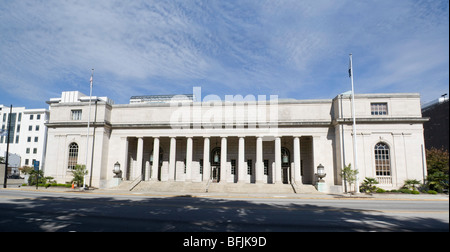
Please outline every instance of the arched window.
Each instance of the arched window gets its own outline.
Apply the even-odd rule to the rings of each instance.
[[[390,154],[389,148],[390,147],[386,144],[381,142],[375,145],[375,164],[376,176],[391,176]]]
[[[71,143],[69,146],[68,166],[68,169],[73,170],[77,164],[78,154],[78,144],[76,143]]]

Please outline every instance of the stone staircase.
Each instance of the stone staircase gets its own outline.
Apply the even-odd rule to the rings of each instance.
[[[200,193],[205,192],[206,182],[191,182],[173,181],[169,182],[169,181],[164,182],[156,181],[141,181],[137,186],[132,189],[133,192],[169,192],[190,193],[188,192],[195,193]]]
[[[142,181],[132,188],[132,182],[128,181],[125,181],[115,189],[124,190],[129,190],[135,192],[166,192],[189,193],[203,193],[207,192],[212,193],[234,193],[251,194],[253,193],[276,194],[313,193],[319,193],[313,185],[296,185],[294,190],[292,185],[288,184],[264,184],[232,183],[223,183],[225,184],[217,183],[197,182],[165,181],[167,182],[153,181]]]

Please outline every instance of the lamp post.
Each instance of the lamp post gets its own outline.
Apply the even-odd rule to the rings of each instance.
[[[317,172],[316,174],[318,178],[317,186],[317,190],[320,192],[325,192],[326,190],[326,184],[323,178],[326,176],[325,169],[324,171],[324,166],[321,164],[320,163],[317,167]]]
[[[117,161],[114,165],[113,173],[115,174],[114,178],[120,178],[121,180],[122,176],[122,171],[120,169],[120,163],[118,162]]]

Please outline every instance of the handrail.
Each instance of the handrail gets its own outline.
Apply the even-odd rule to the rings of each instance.
[[[212,179],[210,178],[207,183],[205,190],[205,192],[208,192],[209,187],[212,181]]]
[[[298,185],[294,182],[296,181],[291,180],[291,184],[290,182],[292,188],[293,188],[294,193],[298,194],[297,193],[297,192],[295,188],[296,187],[298,187]],[[295,183],[295,186],[294,185]]]
[[[143,182],[142,175],[139,175],[138,177],[134,179],[129,188],[129,191],[132,191],[142,180]]]

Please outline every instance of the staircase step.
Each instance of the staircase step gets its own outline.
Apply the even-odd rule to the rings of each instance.
[[[313,185],[295,185],[295,193],[291,184],[261,184],[239,183],[214,183],[200,182],[167,181],[163,182],[159,181],[141,181],[131,190],[135,192],[166,192],[189,193],[205,193],[206,191],[212,193],[232,193],[253,194],[251,193],[280,194],[307,193],[310,194],[319,193]],[[119,186],[110,189],[121,190],[129,190],[133,183],[133,181],[123,181]]]

